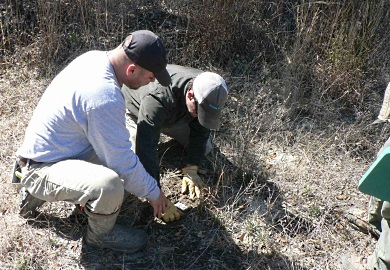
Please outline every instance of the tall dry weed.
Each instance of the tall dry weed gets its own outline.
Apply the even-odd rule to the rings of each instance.
[[[388,72],[390,44],[390,25],[389,14],[390,1],[364,1],[308,2],[302,1],[294,7],[296,25],[292,48],[288,49],[289,58],[286,66],[286,81],[292,95],[292,102],[301,107],[307,104],[314,110],[330,100],[347,107],[361,106],[370,96],[370,91],[376,91],[383,88],[389,78]]]
[[[157,2],[142,0],[125,2],[101,0],[97,1],[46,1],[38,0],[26,2],[14,0],[6,0],[2,7],[1,33],[3,37],[1,54],[2,68],[13,67],[12,57],[24,47],[38,48],[39,54],[29,58],[36,65],[40,65],[42,71],[64,65],[80,53],[89,49],[108,49],[118,44],[130,31],[143,28],[154,31],[164,38],[170,53],[170,62],[212,69],[223,69],[235,76],[261,76],[266,73],[266,78],[277,78],[284,81],[286,98],[290,98],[291,103],[298,107],[316,107],[322,98],[326,102],[329,98],[353,106],[359,106],[367,97],[367,93],[375,89],[382,88],[388,78],[388,59],[390,28],[389,0],[373,1],[297,1],[248,1],[240,2],[227,0],[211,1],[169,1]]]

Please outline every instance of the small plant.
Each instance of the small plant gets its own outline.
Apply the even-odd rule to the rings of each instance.
[[[320,207],[316,206],[311,206],[308,208],[308,212],[309,216],[313,217],[317,217],[321,215],[321,211]]]

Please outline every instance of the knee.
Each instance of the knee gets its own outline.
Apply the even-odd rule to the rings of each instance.
[[[107,176],[100,180],[100,190],[101,196],[110,200],[114,201],[119,200],[121,203],[124,195],[124,187],[123,182],[115,172],[113,172],[109,175],[105,175]]]
[[[123,201],[124,193],[124,189],[123,182],[116,173],[112,171],[111,173],[107,174],[103,177],[95,182],[95,187],[93,191],[93,197],[96,198],[88,203],[92,208],[94,212],[101,214],[110,214],[115,212],[120,209],[120,207]]]
[[[116,196],[121,198],[122,199],[124,195],[124,187],[123,182],[119,177],[117,174],[113,174],[112,176],[105,179],[104,180],[101,186],[103,192],[108,196]]]

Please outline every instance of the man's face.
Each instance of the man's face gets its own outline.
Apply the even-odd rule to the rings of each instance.
[[[135,64],[135,68],[131,71],[133,72],[129,73],[124,84],[128,87],[135,90],[151,82],[155,82],[155,77],[153,73]]]
[[[191,116],[195,118],[198,116],[197,113],[197,103],[192,89],[189,89],[186,95],[186,102],[187,108]]]

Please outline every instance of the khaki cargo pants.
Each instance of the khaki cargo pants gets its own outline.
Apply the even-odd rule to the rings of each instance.
[[[182,123],[169,128],[166,128],[161,131],[164,134],[176,140],[180,144],[184,147],[188,145],[190,133],[190,129],[188,125],[188,123]],[[137,127],[137,119],[131,117],[130,115],[126,114],[126,126],[130,133],[130,140],[132,143],[132,147],[131,149],[135,152],[136,139]],[[210,136],[207,142],[205,155],[207,155],[212,152],[213,148],[212,138],[210,133]]]
[[[87,207],[92,212],[99,214],[109,215],[119,210],[123,200],[124,194],[124,189],[123,182],[113,170],[98,164],[100,163],[96,155],[92,155],[88,160],[66,160],[55,163],[37,163],[30,166],[21,180],[21,182],[26,188],[32,196],[48,202],[65,201]]]

